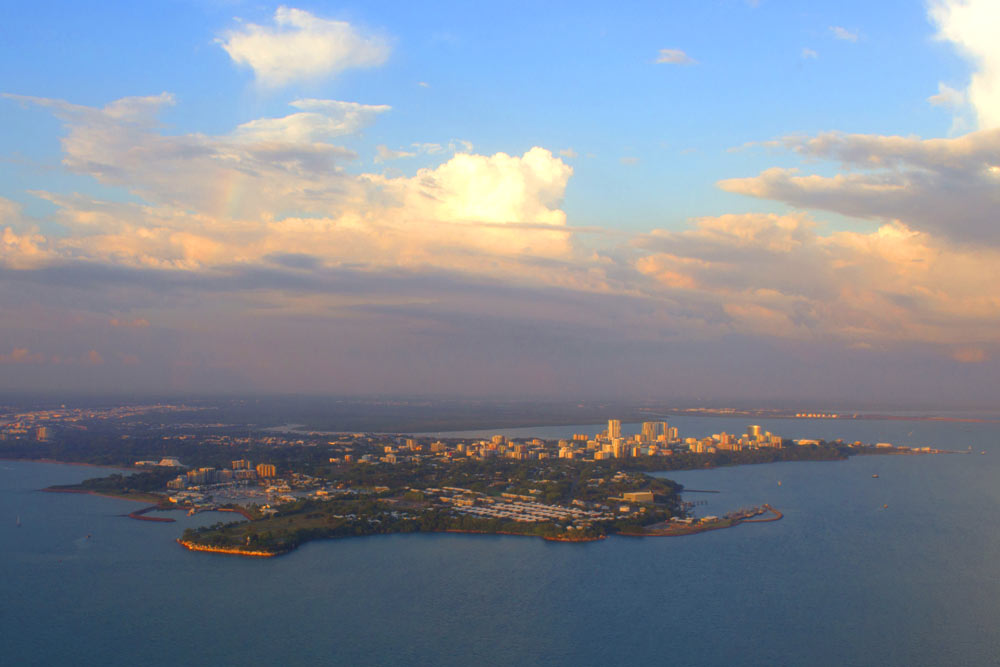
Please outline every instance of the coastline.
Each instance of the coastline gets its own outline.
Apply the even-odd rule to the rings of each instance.
[[[785,515],[770,505],[765,503],[753,514],[745,518],[737,518],[730,520],[722,520],[706,524],[676,525],[666,525],[662,528],[647,528],[641,532],[620,532],[616,534],[628,537],[673,537],[697,534],[699,533],[735,527],[744,523],[754,523],[771,522],[781,520]],[[758,518],[767,513],[772,513],[770,517]]]
[[[710,524],[675,526],[661,530],[654,529],[650,532],[616,532],[609,535],[628,537],[659,537],[693,535],[708,531],[734,527],[744,523],[757,523],[778,521],[783,518],[783,514],[768,503],[758,509],[762,510],[748,518],[737,519],[726,523],[719,522]],[[609,534],[583,537],[569,536],[546,536],[506,531],[483,531],[463,529],[446,529],[428,532],[428,534],[444,533],[480,535],[496,535],[540,538],[548,542],[577,543],[600,541],[608,538]],[[280,556],[295,550],[298,546],[276,552],[244,550],[238,547],[215,547],[196,543],[178,538],[176,541],[188,550],[258,558]],[[764,518],[755,518],[769,512],[774,516]],[[222,511],[238,512],[238,510],[227,509]]]
[[[70,461],[65,461],[47,458],[16,458],[0,457],[0,461],[19,462],[29,462],[51,464],[84,467],[98,468],[127,471],[133,471],[138,469],[133,466],[127,466],[108,464],[100,464]]]
[[[129,518],[144,521],[166,523],[173,523],[177,521],[174,518],[164,517],[158,517],[144,516],[149,512],[163,509],[158,505],[153,505],[145,508],[133,511],[126,515]]]
[[[203,545],[177,538],[176,542],[188,550],[193,551],[237,555],[246,557],[265,558],[275,557],[288,552],[286,551],[273,552],[259,551],[253,551],[236,548],[216,547],[207,545]]]
[[[149,503],[155,501],[159,503],[165,499],[157,494],[143,494],[145,497],[137,497],[134,495],[119,495],[95,491],[86,489],[66,488],[61,488],[56,486],[39,489],[43,492],[79,494],[118,499],[134,502]]]

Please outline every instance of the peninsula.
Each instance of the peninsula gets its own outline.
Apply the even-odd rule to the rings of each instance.
[[[225,522],[186,531],[178,542],[189,550],[260,557],[284,554],[314,539],[412,532],[451,532],[534,536],[553,541],[580,542],[614,536],[680,536],[781,517],[770,505],[740,509],[721,517],[695,517],[693,504],[684,502],[679,485],[654,473],[675,470],[784,461],[840,460],[852,455],[933,452],[877,443],[785,439],[752,424],[741,434],[720,433],[700,438],[684,437],[665,421],[641,423],[638,434],[624,435],[620,420],[613,419],[597,434],[578,433],[566,439],[514,438],[496,435],[486,439],[367,433],[312,433],[294,429],[272,429],[266,437],[248,438],[224,427],[195,437],[184,431],[143,438],[141,431],[109,442],[99,456],[132,455],[138,472],[128,475],[120,473],[50,490],[94,493],[155,503],[128,516],[153,521],[156,509],[239,512],[246,520]],[[33,443],[41,453],[51,457],[45,446]],[[66,443],[51,443],[52,448],[69,449]]]

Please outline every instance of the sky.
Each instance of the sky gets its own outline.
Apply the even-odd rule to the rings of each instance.
[[[150,0],[142,3],[5,3],[0,14],[0,392],[278,393],[780,402],[982,407],[1000,400],[1000,41],[1000,6],[994,0],[854,1],[700,0],[661,2],[355,3]]]

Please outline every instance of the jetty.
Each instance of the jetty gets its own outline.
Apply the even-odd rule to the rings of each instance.
[[[646,537],[667,537],[689,535],[726,528],[730,528],[743,523],[773,522],[783,518],[783,514],[768,503],[758,507],[740,510],[726,515],[720,518],[714,517],[708,517],[696,522],[692,520],[673,520],[650,526],[641,531],[616,533],[623,536]]]

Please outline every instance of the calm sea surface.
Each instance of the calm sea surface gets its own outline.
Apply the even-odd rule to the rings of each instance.
[[[179,516],[176,524],[160,524],[123,519],[134,503],[90,496],[40,493],[38,489],[98,475],[100,469],[0,460],[0,654],[3,664],[281,664],[806,665],[983,665],[1000,663],[1000,425],[885,421],[850,422],[774,420],[761,425],[787,437],[838,437],[975,451],[972,455],[855,457],[845,462],[791,463],[669,473],[688,488],[720,491],[687,494],[703,516],[768,501],[786,514],[784,520],[679,538],[614,538],[588,544],[554,544],[531,538],[448,535],[383,536],[312,543],[283,558],[256,560],[187,552],[172,541],[190,524],[216,522],[220,515]],[[745,429],[745,420],[672,418],[687,436]],[[599,427],[528,428],[524,433],[550,438]]]

